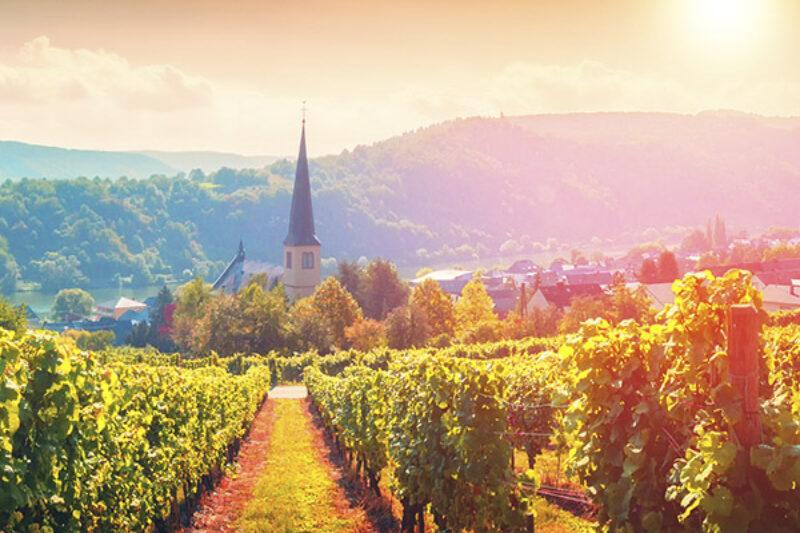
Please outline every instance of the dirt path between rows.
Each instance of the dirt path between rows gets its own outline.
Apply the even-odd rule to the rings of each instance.
[[[275,402],[268,399],[256,415],[249,434],[238,453],[236,472],[234,476],[226,475],[214,491],[206,494],[192,518],[192,526],[182,530],[186,532],[236,532],[234,524],[252,495],[253,490],[263,473],[267,463],[267,453],[271,433],[274,423],[274,414]]]
[[[343,472],[329,460],[330,451],[309,411],[306,388],[302,386],[279,386],[270,391],[268,400],[257,414],[248,438],[243,444],[237,460],[236,473],[232,476],[225,476],[216,490],[205,495],[192,519],[192,526],[181,530],[186,533],[193,532],[222,533],[243,531],[322,531],[356,533],[368,533],[376,530],[359,503],[347,495],[342,486]]]

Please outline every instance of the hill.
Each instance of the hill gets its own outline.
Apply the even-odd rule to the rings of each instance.
[[[40,178],[57,179],[70,179],[78,177],[91,177],[112,178],[125,177],[141,179],[156,175],[174,175],[180,172],[187,173],[194,169],[200,169],[206,172],[214,171],[224,167],[240,169],[253,168],[262,168],[276,161],[279,157],[267,156],[246,156],[228,153],[207,151],[174,152],[160,151],[116,152],[112,151],[80,150],[29,144],[11,141],[0,141],[0,179]]]
[[[87,150],[77,150],[27,144],[13,141],[0,141],[0,179],[37,178],[60,179],[69,179],[81,176],[92,177],[115,177],[125,176],[136,178],[144,178],[156,174],[172,175],[178,173],[177,169],[156,158],[144,154]]]
[[[273,156],[246,156],[238,154],[208,151],[190,151],[178,152],[156,151],[140,151],[139,153],[156,159],[182,172],[187,173],[195,169],[199,169],[205,172],[212,172],[224,168],[242,169],[255,168],[263,168],[281,158]]]
[[[797,225],[795,195],[800,179],[800,118],[776,119],[725,112],[709,112],[693,116],[649,113],[599,113],[497,118],[474,118],[447,122],[317,161],[320,201],[329,187],[349,196],[348,202],[373,219],[354,221],[352,210],[343,210],[345,227],[397,228],[403,238],[389,239],[385,234],[374,240],[364,235],[339,244],[356,255],[366,251],[356,243],[365,239],[373,253],[408,256],[408,247],[443,256],[452,255],[450,250],[473,248],[482,255],[496,252],[508,238],[515,241],[506,248],[523,250],[552,237],[564,241],[617,238],[626,233],[638,235],[649,227],[702,225],[709,215],[721,212],[734,227],[752,229],[775,225]],[[320,222],[323,241],[336,237],[333,227],[326,232],[327,217],[324,213]]]
[[[710,112],[697,115],[600,113],[453,120],[335,155],[310,160],[317,230],[326,257],[349,258],[383,256],[405,265],[421,265],[535,252],[550,239],[563,243],[615,242],[638,239],[650,228],[701,226],[716,212],[724,216],[731,228],[761,229],[774,225],[797,226],[796,191],[800,183],[800,118],[769,118],[725,112]],[[132,276],[135,283],[148,283],[162,276],[217,275],[242,238],[252,259],[280,263],[282,241],[286,231],[295,162],[281,159],[262,169],[192,172],[188,177],[109,180],[91,180],[7,182],[0,186],[0,229],[8,244],[0,242],[0,283],[19,269],[23,278],[52,285],[106,284],[117,275]]]

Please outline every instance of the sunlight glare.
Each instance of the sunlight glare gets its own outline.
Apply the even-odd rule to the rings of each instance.
[[[704,33],[707,38],[718,40],[737,40],[742,38],[753,31],[758,19],[759,0],[695,0],[691,3],[694,7],[693,15],[698,26],[698,30]]]

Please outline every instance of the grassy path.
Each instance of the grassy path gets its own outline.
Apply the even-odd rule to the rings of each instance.
[[[250,532],[362,532],[372,531],[364,512],[358,508],[351,508],[334,478],[335,469],[327,460],[319,431],[311,422],[306,401],[293,399],[269,400],[275,403],[275,419],[267,459],[267,465],[237,525],[236,530]]]

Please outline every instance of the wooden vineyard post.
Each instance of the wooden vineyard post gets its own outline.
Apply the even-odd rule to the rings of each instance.
[[[742,406],[743,418],[736,426],[735,431],[742,445],[748,448],[761,442],[761,436],[759,401],[759,345],[758,341],[759,327],[759,316],[754,306],[750,304],[731,306],[728,314],[727,327],[728,352],[731,384],[742,394]]]

